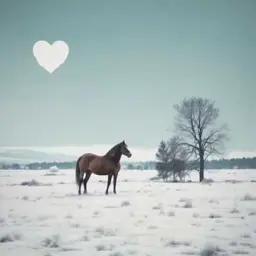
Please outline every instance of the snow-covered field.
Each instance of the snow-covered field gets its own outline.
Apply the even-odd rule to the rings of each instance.
[[[105,195],[107,177],[92,175],[88,185],[88,195],[77,196],[77,187],[74,181],[74,170],[61,170],[58,174],[45,171],[0,171],[0,255],[48,256],[53,255],[83,255],[88,256],[101,255],[118,256],[127,255],[150,256],[199,255],[205,256],[222,255],[256,255],[256,183],[252,182],[256,177],[256,170],[234,170],[206,171],[206,178],[211,178],[214,182],[200,184],[196,182],[188,183],[164,183],[149,180],[157,174],[153,171],[121,171],[117,183],[117,195],[112,193],[113,189],[111,184],[109,196]],[[191,179],[198,181],[196,172]],[[30,184],[31,179],[38,181]]]

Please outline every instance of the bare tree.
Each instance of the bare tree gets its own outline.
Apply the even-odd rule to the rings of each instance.
[[[216,121],[219,116],[219,109],[215,107],[215,102],[211,100],[194,97],[188,99],[184,99],[180,104],[174,105],[174,109],[177,111],[177,115],[175,119],[175,126],[181,138],[180,145],[186,146],[187,150],[190,154],[190,156],[194,156],[196,157],[195,161],[198,161],[199,165],[199,181],[201,182],[204,178],[204,164],[206,159],[211,155],[217,155],[222,153],[221,151],[224,145],[224,142],[227,138],[226,132],[228,130],[226,125],[224,125],[217,127]]]

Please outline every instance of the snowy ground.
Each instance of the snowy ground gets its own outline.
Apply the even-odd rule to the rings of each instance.
[[[117,185],[117,195],[113,195],[111,184],[109,196],[104,195],[107,177],[92,175],[88,185],[88,195],[77,196],[77,186],[74,183],[74,170],[61,170],[58,174],[46,175],[48,171],[0,171],[0,255],[48,256],[53,255],[84,255],[88,256],[101,255],[118,256],[127,255],[150,256],[199,255],[203,256],[224,255],[256,255],[256,183],[251,181],[256,179],[256,170],[227,170],[206,172],[206,176],[215,182],[200,184],[196,182],[188,183],[163,183],[149,180],[156,175],[153,171],[142,172],[138,171],[121,171]],[[33,186],[22,185],[22,182],[29,182],[33,179],[40,183]],[[197,174],[191,178],[197,180]]]

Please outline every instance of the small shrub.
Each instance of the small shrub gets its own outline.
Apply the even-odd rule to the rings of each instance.
[[[220,203],[215,199],[211,199],[210,198],[209,203],[213,203],[218,204]]]
[[[189,200],[186,202],[185,203],[183,206],[183,208],[192,208],[192,202],[193,201]]]
[[[199,218],[201,216],[197,213],[193,213],[192,217],[197,218]]]
[[[177,241],[173,240],[168,241],[165,245],[166,246],[175,247],[181,245],[181,243]]]
[[[103,236],[115,236],[115,234],[114,230],[108,229],[106,229],[102,227],[98,227],[99,228],[96,228],[95,232],[96,232],[98,237],[99,235]]]
[[[157,205],[152,207],[152,209],[156,210],[160,210],[162,207],[162,205],[160,204]]]
[[[240,236],[247,239],[252,237],[250,236],[252,235],[247,234],[243,234],[243,235]]]
[[[42,242],[42,245],[45,247],[52,248],[56,248],[60,247],[60,242],[59,244],[60,240],[59,235],[53,235],[53,236],[45,238]]]
[[[250,243],[243,242],[239,244],[245,247],[253,248],[254,250],[255,247],[256,246]]]
[[[110,256],[124,256],[124,254],[120,252],[113,252],[108,255]]]
[[[80,228],[81,226],[81,224],[79,223],[75,223],[71,224],[71,227],[76,228]]]
[[[204,178],[206,179],[203,179],[201,183],[204,184],[209,184],[214,182],[214,180],[209,178],[210,179]]]
[[[84,234],[81,239],[81,241],[89,241],[89,237],[85,234]]]
[[[49,186],[53,185],[49,183],[45,184],[39,182],[33,179],[30,181],[25,181],[21,182],[21,184],[19,185],[24,186]]]
[[[121,203],[121,207],[125,207],[130,205],[130,202],[128,201],[124,201]]]
[[[252,201],[256,200],[256,197],[249,194],[245,194],[242,198],[241,200],[244,201]]]
[[[175,212],[170,211],[170,212],[167,213],[167,216],[171,217],[175,216]]]
[[[57,176],[59,174],[55,173],[45,173],[44,176]]]
[[[242,250],[236,250],[232,252],[234,253],[232,254],[237,255],[246,255],[250,253]]]
[[[21,240],[21,234],[17,233],[9,233],[11,234],[6,234],[0,237],[0,243],[2,243],[13,242],[17,240]]]
[[[229,245],[232,246],[237,246],[237,242],[233,241],[232,242],[231,241]]]
[[[30,181],[25,181],[21,182],[21,185],[24,186],[39,186],[41,183],[33,179]]]
[[[215,213],[211,213],[209,216],[209,218],[221,218],[221,216],[220,215]]]
[[[102,251],[106,250],[106,249],[105,245],[101,244],[100,245],[96,245],[95,247],[97,251]]]
[[[203,249],[201,250],[200,255],[201,256],[215,256],[219,255],[220,252],[222,252],[224,251],[219,248],[220,247],[215,246],[209,245],[207,246]]]
[[[233,209],[229,212],[233,214],[234,213],[240,213],[239,210],[238,210],[234,208],[235,209]]]
[[[157,226],[153,225],[151,225],[147,227],[149,228],[147,229],[157,229]]]
[[[190,242],[186,241],[178,241],[171,239],[173,240],[169,240],[165,245],[166,246],[174,247],[181,246],[190,246],[191,244]]]
[[[186,202],[190,200],[189,198],[180,198],[180,200],[178,201],[182,202]]]
[[[156,176],[157,177],[151,177],[150,179],[151,181],[160,180],[160,177]]]
[[[182,255],[198,255],[198,253],[193,251],[185,251],[187,252],[182,252]]]
[[[242,181],[236,180],[232,179],[234,180],[225,180],[226,183],[230,183],[234,184],[244,182]]]

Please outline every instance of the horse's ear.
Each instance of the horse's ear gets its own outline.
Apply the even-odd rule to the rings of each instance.
[[[125,140],[123,140],[123,144],[125,144]]]

